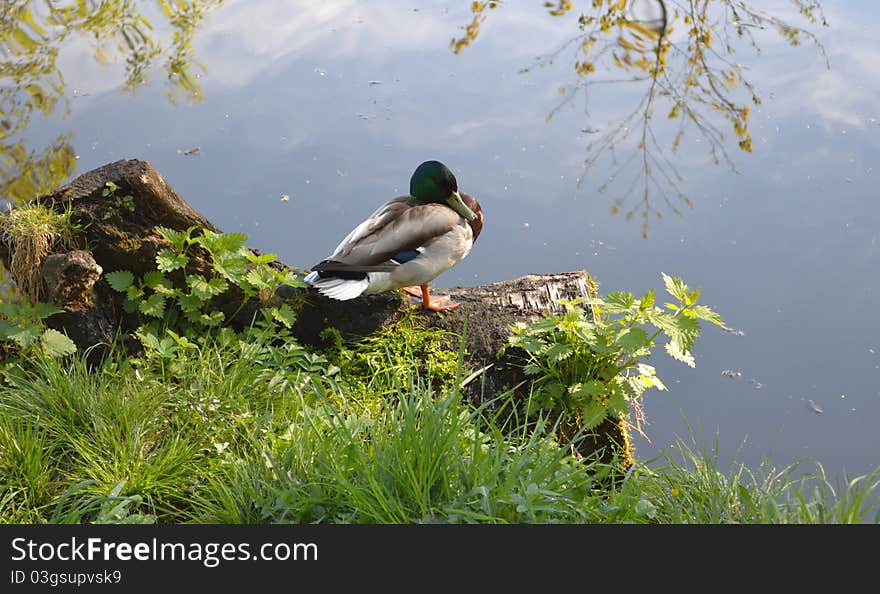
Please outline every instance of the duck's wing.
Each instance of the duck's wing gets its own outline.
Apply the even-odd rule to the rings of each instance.
[[[329,259],[316,266],[314,270],[360,272],[387,271],[412,258],[419,248],[449,232],[463,221],[459,214],[444,205],[438,204],[420,204],[410,197],[401,197],[386,203],[369,218],[358,226],[343,240]]]

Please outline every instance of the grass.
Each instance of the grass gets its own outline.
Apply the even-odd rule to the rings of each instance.
[[[42,283],[40,275],[40,266],[47,255],[55,248],[60,246],[69,248],[73,243],[75,233],[79,230],[71,219],[72,212],[70,208],[60,213],[38,203],[30,203],[19,208],[13,209],[8,216],[0,217],[0,239],[11,249],[10,270],[20,290],[31,302],[37,302],[42,294]]]
[[[717,449],[684,440],[658,459],[639,462],[625,474],[611,466],[572,455],[571,444],[557,442],[551,418],[502,431],[487,412],[464,403],[448,377],[401,373],[399,346],[373,343],[346,357],[365,377],[290,343],[278,346],[221,334],[178,357],[172,366],[152,355],[132,359],[117,355],[93,371],[78,357],[6,363],[0,392],[0,522],[322,523],[859,523],[880,521],[876,512],[880,471],[835,483],[827,478],[820,464],[773,467],[769,462],[754,472],[735,462],[727,471],[718,467]],[[374,373],[378,354],[387,357],[392,373]],[[441,365],[442,373],[459,372]]]

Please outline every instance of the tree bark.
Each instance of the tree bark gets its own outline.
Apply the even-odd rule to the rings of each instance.
[[[157,225],[184,232],[190,227],[221,231],[179,196],[151,164],[141,160],[125,160],[111,163],[86,173],[36,201],[60,211],[70,207],[73,220],[83,228],[75,250],[49,256],[42,265],[45,298],[64,308],[66,313],[48,318],[49,325],[66,332],[81,349],[89,349],[91,358],[101,357],[118,334],[126,335],[139,326],[141,317],[122,311],[123,296],[111,289],[101,274],[126,269],[138,277],[156,268],[156,254],[168,244],[155,231]],[[512,350],[499,357],[499,351],[507,342],[510,325],[563,312],[557,300],[596,296],[595,282],[585,270],[552,274],[534,275],[478,286],[434,290],[446,293],[461,304],[459,308],[438,314],[419,307],[412,313],[427,326],[442,329],[464,337],[469,368],[484,371],[466,386],[465,395],[475,403],[485,403],[506,389],[514,389],[523,398],[529,391],[518,368],[518,354]],[[256,298],[239,310],[243,294],[230,290],[218,297],[216,307],[225,313],[230,324],[238,328],[250,322],[255,311],[263,305],[287,300],[298,305],[293,334],[305,345],[323,346],[322,331],[333,326],[345,339],[358,339],[400,319],[409,308],[398,292],[361,297],[348,301],[337,301],[324,297],[313,290],[284,287],[264,300]],[[583,441],[579,450],[584,454],[601,448],[606,462],[616,456],[627,465],[631,460],[627,423],[614,419],[597,426],[594,438]],[[185,273],[207,274],[212,266],[206,254],[194,254]],[[8,269],[12,246],[0,245],[0,257]],[[273,265],[302,274],[302,270],[277,261]],[[119,188],[105,196],[108,181]],[[175,271],[174,280],[182,283],[183,271]],[[131,195],[130,201],[119,199]]]

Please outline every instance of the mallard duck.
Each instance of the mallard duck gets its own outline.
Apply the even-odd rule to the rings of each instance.
[[[385,203],[346,236],[331,255],[314,266],[304,280],[325,296],[339,300],[348,300],[363,294],[373,294],[400,289],[421,299],[422,306],[432,311],[445,311],[459,306],[447,296],[431,296],[428,283],[458,263],[469,253],[483,226],[483,217],[480,205],[472,196],[459,192],[456,178],[445,164],[433,160],[424,162],[415,169],[410,181],[410,195],[397,197]]]

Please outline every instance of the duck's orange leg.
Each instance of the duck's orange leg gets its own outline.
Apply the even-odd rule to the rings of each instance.
[[[402,287],[402,291],[421,299],[423,308],[433,311],[444,311],[457,308],[461,304],[451,301],[450,296],[439,296],[433,299],[431,297],[429,287],[426,283],[420,286],[410,286]]]

